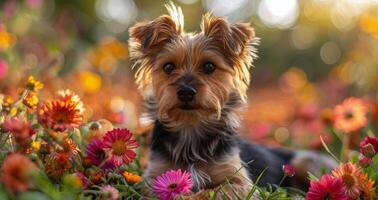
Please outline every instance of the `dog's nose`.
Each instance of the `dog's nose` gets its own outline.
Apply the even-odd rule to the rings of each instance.
[[[189,102],[193,100],[195,95],[196,95],[197,92],[196,91],[194,88],[186,86],[182,87],[177,91],[177,96],[179,100],[185,102]]]

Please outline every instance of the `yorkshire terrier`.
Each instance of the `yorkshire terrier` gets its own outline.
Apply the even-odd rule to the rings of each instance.
[[[163,15],[152,21],[138,23],[130,28],[130,57],[136,61],[138,69],[136,73],[136,81],[146,102],[148,112],[154,121],[148,166],[144,175],[145,181],[152,183],[155,178],[165,172],[172,169],[182,169],[190,172],[193,183],[193,187],[191,196],[179,198],[200,199],[207,199],[209,191],[222,191],[215,193],[215,199],[222,199],[226,196],[231,199],[235,199],[246,196],[259,175],[265,172],[258,185],[273,184],[278,184],[284,175],[282,171],[282,164],[291,164],[296,167],[299,178],[284,181],[280,186],[292,186],[304,184],[307,169],[315,173],[323,164],[328,165],[333,162],[327,157],[310,152],[268,148],[244,141],[237,135],[241,122],[240,112],[246,101],[250,77],[249,71],[256,56],[256,47],[258,40],[252,27],[246,23],[238,23],[232,24],[224,18],[212,16],[208,14],[204,15],[199,33],[188,33],[184,32],[183,14],[180,8],[171,4],[167,6],[170,15]]]

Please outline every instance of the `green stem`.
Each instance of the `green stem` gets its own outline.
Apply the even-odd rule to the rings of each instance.
[[[349,147],[350,138],[350,134],[349,133],[345,133],[344,135],[343,133],[342,144],[342,149],[340,153],[340,159],[341,161],[345,161],[347,158]]]
[[[280,181],[278,185],[279,188],[285,179],[286,179],[287,175],[285,173],[284,175]]]

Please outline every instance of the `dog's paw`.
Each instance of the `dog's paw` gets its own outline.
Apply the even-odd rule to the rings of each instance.
[[[190,194],[178,195],[173,199],[177,200],[206,200],[211,199],[211,197],[209,191],[210,190],[204,190],[200,191],[194,194]]]

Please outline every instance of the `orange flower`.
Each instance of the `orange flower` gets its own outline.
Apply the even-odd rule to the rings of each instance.
[[[376,195],[374,186],[375,182],[373,180],[369,179],[368,175],[366,173],[362,173],[359,179],[361,187],[361,190],[360,199],[367,200],[374,200],[376,199]]]
[[[125,171],[125,172],[122,173],[123,176],[128,183],[133,183],[131,184],[137,183],[141,181],[141,177],[139,175],[131,173]]]
[[[57,94],[59,94],[58,98],[46,102],[39,107],[37,112],[38,118],[39,123],[48,128],[51,128],[56,131],[63,131],[67,129],[77,128],[82,124],[83,120],[83,114],[84,110],[83,105],[80,99],[77,95],[68,90],[65,91],[62,91]]]
[[[50,176],[54,178],[58,178],[64,174],[66,172],[72,167],[72,163],[70,158],[71,158],[69,154],[62,152],[58,152],[60,153],[55,153],[50,155],[47,159],[46,166],[46,173]]]
[[[348,195],[348,199],[356,199],[359,197],[361,188],[360,177],[361,179],[361,173],[360,168],[355,165],[356,164],[348,163],[341,163],[339,167],[334,169],[332,173],[335,177],[339,177],[342,179],[345,186],[346,194]]]
[[[14,44],[16,41],[16,37],[10,33],[6,31],[5,27],[4,26],[0,26],[0,51],[6,50],[7,49],[14,45]]]
[[[65,138],[62,145],[63,147],[64,152],[69,154],[72,158],[72,156],[76,156],[80,151],[80,150],[76,144],[70,139],[69,138]]]
[[[362,100],[351,97],[352,98],[345,99],[342,103],[342,104],[336,106],[334,110],[334,124],[335,128],[340,130],[346,133],[349,133],[355,131],[365,126],[367,122],[367,118],[366,115],[368,110],[367,107]]]
[[[2,169],[2,175],[1,179],[5,186],[9,191],[20,192],[25,191],[30,188],[32,184],[30,179],[32,170],[36,168],[35,167],[34,163],[25,157],[19,154],[10,154],[4,161]]]

